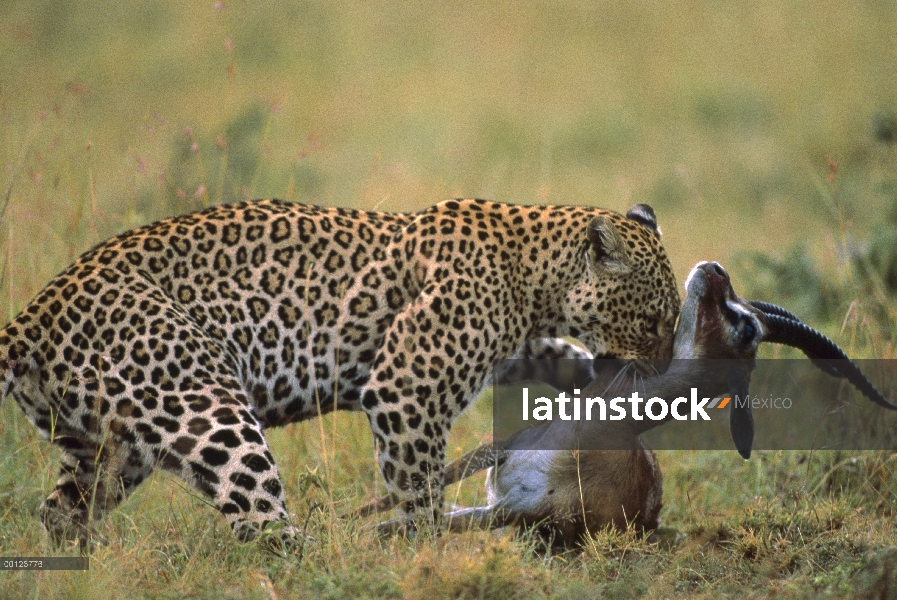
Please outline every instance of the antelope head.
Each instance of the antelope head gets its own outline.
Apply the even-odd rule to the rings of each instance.
[[[746,398],[754,357],[761,342],[784,344],[800,349],[818,367],[830,375],[846,379],[868,398],[886,409],[897,410],[832,340],[803,323],[791,312],[774,304],[758,301],[746,301],[735,294],[727,273],[717,262],[701,262],[693,269],[686,282],[686,299],[681,310],[674,347],[674,357],[678,359],[711,357],[745,360],[745,368],[729,370],[728,392]],[[746,459],[750,457],[754,428],[750,406],[734,404],[730,412],[730,429],[737,451]]]

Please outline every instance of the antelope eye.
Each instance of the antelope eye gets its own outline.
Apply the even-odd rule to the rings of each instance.
[[[743,337],[745,342],[753,341],[757,333],[757,330],[753,323],[749,321],[745,323],[743,333]]]

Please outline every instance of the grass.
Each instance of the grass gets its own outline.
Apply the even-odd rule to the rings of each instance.
[[[219,515],[172,477],[156,476],[99,527],[105,542],[92,549],[90,572],[4,572],[4,597],[130,597],[136,591],[144,597],[402,597],[450,597],[475,598],[636,596],[761,597],[774,593],[792,597],[873,597],[893,583],[895,510],[894,459],[891,453],[758,452],[748,463],[727,452],[660,452],[666,487],[663,528],[646,540],[633,532],[603,532],[593,537],[582,551],[552,556],[539,555],[526,539],[516,540],[504,533],[473,533],[412,541],[396,538],[380,541],[364,524],[337,520],[337,515],[373,492],[378,483],[372,460],[350,454],[349,447],[370,446],[366,422],[356,414],[338,416],[341,446],[335,453],[332,477],[310,468],[322,453],[313,422],[270,432],[295,517],[315,539],[300,556],[276,557],[256,544],[237,544]],[[4,555],[45,555],[51,551],[36,519],[36,507],[50,488],[54,452],[38,439],[10,403],[4,409],[3,511],[0,536]],[[448,495],[462,502],[483,501],[479,479]]]
[[[74,4],[28,0],[3,6],[0,22],[0,311],[8,320],[56,273],[93,244],[136,225],[219,202],[266,196],[365,208],[411,211],[450,196],[477,196],[517,202],[599,205],[621,210],[638,201],[655,206],[679,278],[698,260],[717,259],[732,272],[736,290],[790,307],[858,357],[894,358],[896,302],[893,234],[897,184],[895,44],[890,43],[897,14],[892,3],[725,2],[445,4],[275,2],[141,3],[139,8],[92,0]],[[103,522],[89,572],[0,572],[0,597],[308,597],[762,597],[885,597],[895,589],[893,454],[883,452],[759,452],[746,463],[733,452],[659,452],[666,483],[662,531],[645,541],[632,533],[600,533],[579,553],[542,557],[524,540],[486,533],[379,542],[363,523],[340,522],[336,516],[382,490],[365,417],[342,414],[269,432],[292,512],[316,540],[300,557],[276,558],[255,544],[237,545],[219,515],[172,477],[157,475]],[[9,402],[0,413],[0,556],[49,554],[36,509],[52,487],[58,457]],[[490,430],[488,401],[480,401],[454,428],[448,453],[452,458],[477,445]],[[481,477],[449,491],[449,500],[468,505],[483,501]]]

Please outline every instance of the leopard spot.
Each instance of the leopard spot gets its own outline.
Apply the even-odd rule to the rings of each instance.
[[[229,462],[230,456],[228,452],[217,448],[206,447],[201,449],[199,453],[205,463],[211,466],[220,466]]]
[[[183,456],[190,454],[197,444],[197,440],[195,438],[186,436],[180,436],[171,444],[172,449]]]
[[[230,475],[229,480],[233,483],[249,491],[253,490],[257,486],[256,479],[244,473],[237,472]]]
[[[266,471],[271,468],[271,464],[262,456],[255,453],[249,453],[241,458],[241,463],[248,467],[252,471],[257,473]]]
[[[194,417],[188,421],[188,433],[195,436],[200,436],[211,430],[213,426],[208,419],[201,417]]]
[[[240,446],[242,442],[238,436],[230,429],[222,429],[212,434],[208,439],[212,442],[217,443],[229,448],[234,448]]]

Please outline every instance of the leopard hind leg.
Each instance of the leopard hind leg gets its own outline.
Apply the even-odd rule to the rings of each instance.
[[[129,496],[152,471],[142,457],[127,444],[109,440],[101,446],[80,443],[77,439],[59,436],[53,442],[66,448],[61,461],[60,474],[53,490],[40,507],[41,520],[51,539],[57,546],[74,541],[84,550],[93,534],[92,525]]]

